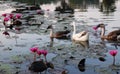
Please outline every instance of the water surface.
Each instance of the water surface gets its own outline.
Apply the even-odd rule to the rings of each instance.
[[[40,15],[34,15],[36,20],[38,21],[37,24],[40,21],[44,21],[45,23],[39,27],[35,26],[30,26],[25,29],[25,33],[17,34],[15,34],[15,32],[10,31],[10,37],[7,37],[1,33],[5,32],[4,31],[4,27],[1,19],[1,26],[0,37],[1,45],[0,60],[2,64],[7,64],[8,67],[4,70],[9,69],[6,74],[13,74],[18,72],[21,74],[27,73],[32,74],[28,69],[28,67],[32,61],[33,57],[29,49],[34,46],[38,46],[40,49],[44,49],[48,50],[49,54],[47,56],[48,61],[52,61],[55,66],[55,69],[62,71],[64,69],[68,71],[68,74],[115,74],[119,74],[120,70],[120,58],[119,60],[120,52],[119,54],[120,44],[118,43],[110,43],[106,41],[104,42],[103,43],[99,36],[94,35],[95,31],[91,28],[94,26],[100,23],[102,23],[106,24],[106,34],[107,34],[111,31],[116,29],[120,29],[119,21],[120,19],[120,8],[120,1],[118,0],[110,0],[109,2],[105,2],[106,0],[101,1],[99,0],[90,0],[92,1],[86,0],[71,0],[67,1],[70,5],[72,7],[76,10],[74,14],[64,14],[56,15],[56,12],[54,11],[55,7],[60,5],[60,1],[49,0],[41,1],[37,1],[35,3],[40,4],[41,8],[46,11],[44,16]],[[62,30],[63,30],[66,25],[70,31],[73,27],[69,24],[74,21],[76,22],[77,32],[84,30],[86,30],[90,33],[89,42],[90,43],[84,42],[82,42],[76,43],[70,40],[61,40],[55,39],[52,43],[49,37],[49,30],[46,34],[45,31],[48,25],[54,25],[55,31]],[[118,50],[118,54],[116,56],[116,66],[112,66],[113,58],[109,53],[109,50],[111,50],[114,49]],[[86,59],[85,65],[85,69],[86,70],[82,71],[78,69],[78,65],[79,61],[84,58]],[[4,12],[2,11],[4,10],[0,10],[0,14],[4,14],[2,13],[6,12],[8,13],[15,9],[7,7],[6,4],[10,4],[9,2],[5,2],[5,3],[0,6],[2,6],[6,7]],[[107,61],[100,61],[98,58],[102,57]],[[48,74],[54,74],[54,71],[48,70]],[[30,1],[29,2],[25,2],[23,3],[34,4],[34,1]],[[68,17],[68,15],[72,15],[75,17]],[[59,16],[61,17],[58,19],[54,17]],[[16,2],[11,2],[12,5],[16,4],[14,3]],[[3,70],[5,68],[1,67],[2,71]],[[28,14],[22,14],[26,16]],[[20,67],[17,70],[16,67]],[[22,63],[18,63],[21,62],[22,60]],[[50,9],[49,10],[49,11],[46,10]],[[17,38],[14,37],[17,36]]]

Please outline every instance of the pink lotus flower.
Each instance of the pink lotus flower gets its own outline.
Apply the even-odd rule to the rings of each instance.
[[[29,49],[34,53],[34,61],[36,61],[36,55],[35,51],[36,53],[39,48],[37,47],[33,47]]]
[[[46,51],[48,50],[41,50],[41,53],[45,56],[46,56],[48,52]]]
[[[111,50],[109,51],[110,55],[114,56],[113,57],[113,65],[115,65],[115,57],[118,52],[117,50]]]
[[[96,26],[94,26],[93,29],[96,30],[99,28]]]
[[[12,14],[11,12],[9,15],[9,19],[10,17],[12,19],[14,16],[13,12]]]
[[[111,50],[109,51],[110,55],[115,56],[116,56],[116,55],[118,51],[116,50]]]
[[[8,15],[5,13],[1,15],[4,17],[6,17]]]
[[[16,14],[16,19],[20,19],[22,16],[22,14]]]
[[[31,51],[35,53],[35,51],[36,53],[39,48],[37,47],[32,47],[34,48],[30,48]]]
[[[10,20],[10,18],[9,17],[5,17],[4,20],[6,22]]]
[[[45,58],[46,63],[47,61],[46,56],[48,52],[46,51],[48,50],[41,50],[41,54],[43,54]]]
[[[37,54],[39,55],[43,54],[41,52],[41,50],[37,50]]]

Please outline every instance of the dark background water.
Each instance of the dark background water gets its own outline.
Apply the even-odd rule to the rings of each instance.
[[[69,2],[70,6],[74,8],[75,10],[76,8],[83,9],[88,9],[89,7],[98,8],[100,12],[106,13],[107,14],[113,12],[115,12],[116,8],[116,7],[115,3],[119,0],[102,0],[104,1],[100,0],[67,0],[65,1]],[[41,4],[39,5],[43,4],[47,4],[54,3],[55,4],[59,1],[61,0],[12,0],[14,1],[23,2],[21,3],[35,4]]]

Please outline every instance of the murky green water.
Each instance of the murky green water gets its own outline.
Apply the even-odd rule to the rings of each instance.
[[[10,36],[9,38],[2,34],[4,31],[4,27],[1,20],[0,42],[1,40],[0,51],[0,58],[1,64],[0,69],[3,70],[3,74],[5,69],[5,74],[16,74],[17,72],[20,74],[24,74],[28,73],[29,74],[34,74],[28,70],[28,68],[30,64],[33,60],[33,55],[30,51],[29,49],[33,46],[37,46],[41,49],[45,49],[48,50],[49,54],[47,56],[48,61],[52,61],[55,66],[55,70],[53,70],[49,69],[47,73],[48,74],[58,74],[59,71],[63,71],[64,69],[68,71],[68,74],[119,74],[120,70],[120,60],[119,58],[120,54],[119,50],[120,48],[120,44],[116,45],[118,43],[110,43],[106,41],[104,43],[100,38],[100,37],[94,35],[95,31],[91,28],[99,23],[103,23],[107,24],[106,27],[106,34],[107,34],[111,31],[116,29],[120,29],[119,21],[120,19],[120,8],[120,1],[118,0],[109,0],[109,2],[106,2],[106,0],[100,1],[102,0],[66,0],[70,5],[72,7],[76,10],[74,14],[61,14],[57,15],[55,11],[55,7],[60,5],[60,1],[55,0],[36,0],[35,2],[31,0],[30,1],[24,0],[18,0],[18,2],[22,2],[26,1],[25,3],[33,4],[35,3],[40,4],[41,8],[45,11],[45,15],[37,15],[35,14],[33,19],[35,19],[38,21],[35,23],[39,24],[42,20],[45,23],[40,26],[41,27],[35,26],[24,26],[25,28],[23,33],[19,34],[15,34],[15,32],[9,30]],[[72,31],[72,26],[69,24],[73,21],[77,22],[76,23],[76,28],[78,33],[79,32],[83,30],[87,30],[90,34],[89,38],[89,42],[82,42],[76,43],[71,40],[72,39],[66,40],[61,40],[55,39],[52,43],[49,36],[49,30],[46,34],[45,31],[48,25],[54,25],[55,32],[56,31],[63,30],[65,26],[66,27],[70,30]],[[113,58],[109,53],[109,50],[111,50],[114,49],[118,50],[118,54],[116,56],[116,66],[112,66]],[[86,59],[85,66],[84,70],[80,71],[78,67],[79,61],[84,58]],[[15,2],[5,2],[5,3],[0,5],[7,7],[7,5],[3,5],[6,4],[10,5],[15,5]],[[100,61],[100,57],[106,58],[105,59],[105,61]],[[24,17],[28,15],[28,13],[23,13]],[[1,14],[4,13],[3,10],[0,10]],[[34,11],[30,12],[29,16],[30,14],[36,12]],[[69,15],[71,16],[72,15],[74,17],[68,17]],[[15,38],[16,35],[19,38]],[[7,12],[11,12],[9,11],[4,11]],[[44,72],[41,74],[45,74]],[[59,15],[59,18],[55,18],[58,17]],[[46,10],[50,9],[49,10],[49,11]],[[33,20],[32,23],[34,23]],[[7,9],[10,7],[6,8]]]

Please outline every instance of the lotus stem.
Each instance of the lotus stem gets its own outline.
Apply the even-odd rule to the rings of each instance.
[[[113,56],[113,65],[115,65],[115,56]]]

